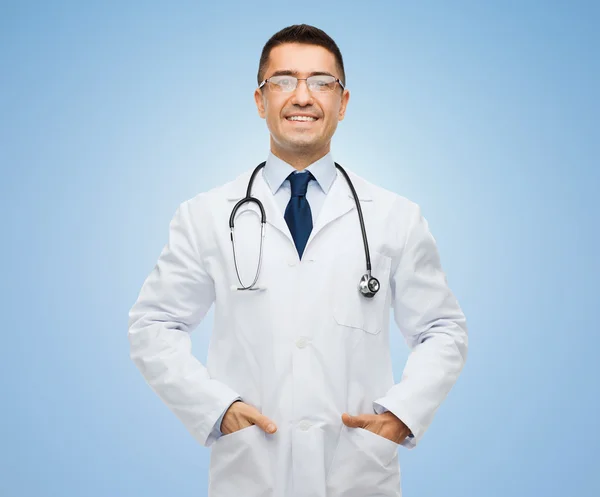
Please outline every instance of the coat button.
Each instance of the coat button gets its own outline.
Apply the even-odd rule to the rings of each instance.
[[[305,348],[308,343],[308,340],[304,337],[300,337],[296,342],[296,346],[300,349]]]
[[[300,422],[298,426],[300,430],[305,431],[309,430],[312,425],[309,421],[305,420],[304,420]]]

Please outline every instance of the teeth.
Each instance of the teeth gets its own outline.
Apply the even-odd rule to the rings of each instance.
[[[292,116],[287,118],[287,119],[293,121],[315,121],[316,119],[316,118],[308,116]]]

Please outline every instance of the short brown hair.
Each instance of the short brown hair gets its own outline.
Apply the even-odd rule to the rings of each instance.
[[[346,80],[342,55],[335,41],[321,29],[305,24],[300,24],[287,27],[274,34],[267,42],[263,48],[259,64],[257,79],[258,85],[262,82],[270,54],[271,50],[275,47],[287,43],[297,43],[320,46],[326,49],[334,55],[339,70],[341,74],[340,79],[345,86]]]

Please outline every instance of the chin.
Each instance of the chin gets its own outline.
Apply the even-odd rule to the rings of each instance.
[[[313,149],[320,146],[321,144],[320,140],[316,138],[312,137],[307,137],[303,139],[302,137],[294,137],[296,138],[289,139],[285,141],[290,149],[296,149],[300,151],[308,149]]]

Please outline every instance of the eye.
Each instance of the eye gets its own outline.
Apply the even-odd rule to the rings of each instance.
[[[334,77],[326,75],[316,75],[318,76],[313,76],[309,78],[309,83],[311,87],[315,90],[320,91],[327,91],[332,90],[335,86],[336,82]]]

